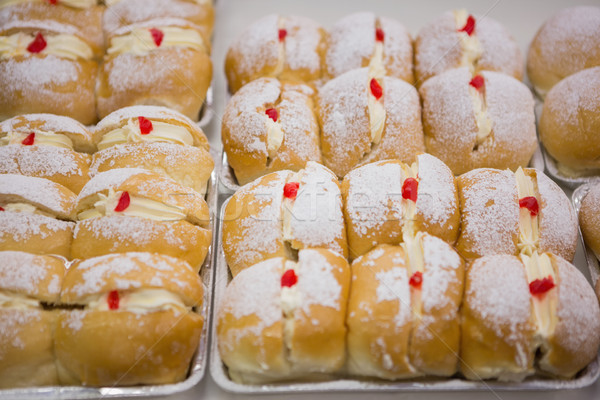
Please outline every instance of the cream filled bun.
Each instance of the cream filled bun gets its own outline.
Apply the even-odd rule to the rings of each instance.
[[[104,61],[100,69],[97,90],[98,115],[102,119],[114,111],[125,107],[139,105],[152,105],[163,106],[176,110],[197,122],[200,111],[212,78],[212,64],[210,58],[210,44],[198,31],[196,26],[184,19],[162,18],[123,27],[109,35]]]
[[[597,258],[599,258],[600,252],[600,184],[595,184],[590,186],[589,190],[582,199],[578,217],[580,226],[586,245],[595,253]]]
[[[581,272],[569,262],[551,253],[531,254],[518,257],[506,255],[488,256],[476,260],[468,270],[462,312],[462,341],[461,345],[462,373],[469,379],[478,379],[498,378],[502,380],[520,380],[534,372],[534,367],[539,372],[562,378],[570,378],[596,358],[600,343],[600,310],[594,291]]]
[[[425,151],[419,94],[413,86],[399,79],[375,74],[366,67],[347,72],[328,82],[319,89],[317,107],[319,120],[321,125],[321,147],[324,164],[333,170],[339,178],[343,178],[354,167],[376,161],[388,159],[399,159],[404,162],[413,163],[417,154]]]
[[[160,18],[177,18],[184,19],[196,25],[198,30],[202,33],[205,38],[210,38],[212,33],[214,21],[214,9],[212,0],[171,0],[167,1],[161,0],[103,0],[108,7],[104,14],[103,23],[103,27],[106,35],[109,36],[115,31],[125,26]]]
[[[200,276],[186,263],[178,259],[158,254],[144,253],[127,253],[102,256],[75,263],[67,272],[61,293],[61,302],[74,309],[62,311],[56,329],[55,348],[60,384],[95,386],[122,386],[166,384],[184,380],[187,375],[190,363],[200,341],[204,319],[202,315],[204,290]]]
[[[145,251],[163,254],[185,260],[198,271],[205,259],[212,236],[209,224],[209,210],[204,198],[198,193],[168,178],[145,170],[133,168],[126,168],[107,171],[94,176],[78,196],[76,210],[78,222],[73,235],[72,257],[82,259],[113,253],[122,253],[132,251]]]
[[[376,15],[371,12],[358,12],[346,16],[336,22],[328,32],[327,48],[324,60],[325,64],[324,69],[328,80],[350,70],[365,67],[379,72],[382,76],[386,75],[401,79],[409,83],[414,83],[413,68],[413,55],[412,40],[409,32],[403,25],[394,19]]]
[[[560,10],[548,19],[538,30],[530,45],[527,60],[527,74],[534,87],[535,91],[543,98],[552,87],[566,77],[587,68],[600,66],[600,7],[584,6],[577,6]]]
[[[0,251],[9,250],[25,250],[34,254],[54,254],[69,258],[74,224],[73,220],[76,195],[61,185],[45,179],[11,174],[0,174]]]
[[[59,302],[60,290],[65,272],[65,261],[58,257],[34,255],[18,251],[0,251],[0,388],[30,387],[37,386],[53,386],[59,384],[54,355],[54,333],[58,312],[44,308]]]
[[[600,66],[592,68],[586,69],[569,76],[557,84],[548,92],[543,107],[539,125],[540,139],[546,150],[556,161],[558,169],[563,175],[570,176],[600,175],[600,142],[597,133],[600,129]]]
[[[415,43],[415,76],[418,87],[431,77],[453,68],[466,67],[472,72],[483,71],[495,71],[512,76],[519,80],[523,78],[523,59],[519,46],[508,30],[499,22],[488,16],[476,16],[469,14],[467,10],[462,9],[447,12],[433,20],[419,31]]]
[[[355,169],[345,176],[342,185],[342,191],[344,202],[344,213],[347,229],[350,258],[353,259],[367,252],[379,244],[400,244],[405,234],[414,235],[418,231],[426,231],[441,238],[450,244],[454,244],[457,238],[460,219],[457,192],[453,174],[446,165],[436,158],[428,154],[419,154],[413,164],[404,164],[397,160],[378,161]]]
[[[530,254],[534,251],[555,253],[568,260],[572,260],[575,254],[577,239],[577,217],[569,200],[559,186],[541,172],[534,169],[519,169],[514,173],[508,170],[478,169],[457,177],[457,183],[461,216],[461,226],[456,248],[463,257],[470,259],[496,254]]]
[[[392,380],[424,375],[451,376],[457,372],[460,335],[458,310],[462,300],[464,267],[462,260],[452,247],[440,239],[425,233],[421,232],[400,246],[381,245],[352,262],[352,281],[347,315],[348,335],[348,371],[353,375],[379,378]]]
[[[464,67],[444,72],[430,79],[420,87],[423,109],[423,127],[427,151],[438,157],[448,165],[457,176],[473,169],[487,167],[514,170],[520,166],[526,168],[537,146],[533,97],[529,88],[519,81],[502,73],[482,71],[472,75],[468,68]]]
[[[230,378],[235,382],[254,383],[305,378],[310,379],[337,372],[344,364],[346,356],[346,332],[345,319],[350,279],[350,270],[346,260],[338,254],[324,249],[304,249],[299,251],[297,262],[278,257],[262,261],[239,273],[228,286],[217,311],[217,344],[222,360],[228,368]]]
[[[222,141],[230,165],[234,170],[239,184],[245,184],[267,173],[283,169],[300,170],[309,161],[322,162],[319,146],[319,127],[315,111],[313,98],[314,90],[303,84],[283,83],[274,78],[259,78],[247,84],[234,94],[226,107],[222,122]]]
[[[243,187],[232,196],[225,209],[225,219],[223,223],[222,244],[226,259],[233,276],[237,275],[240,271],[267,258],[287,256],[292,259],[298,251],[304,248],[327,248],[347,258],[348,250],[339,183],[332,172],[318,163],[310,162],[300,172],[280,171],[266,175]]]
[[[250,81],[263,77],[273,77],[284,81],[301,82],[313,85],[322,77],[322,70],[321,61],[326,44],[326,32],[318,23],[308,18],[297,16],[286,16],[271,14],[256,21],[246,28],[230,46],[227,52],[225,62],[225,70],[230,92],[234,93]]]

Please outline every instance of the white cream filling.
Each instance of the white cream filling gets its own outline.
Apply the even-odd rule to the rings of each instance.
[[[558,319],[557,312],[557,291],[553,288],[548,291],[542,296],[532,295],[533,310],[536,323],[536,334],[534,336],[538,346],[540,345],[554,333]],[[522,254],[520,256],[525,267],[528,283],[530,283],[538,279],[542,279],[551,277],[556,284],[556,276],[549,257],[545,254],[539,254],[535,252],[530,256]]]
[[[380,143],[383,131],[385,126],[386,116],[386,112],[383,103],[383,97],[376,99],[371,92],[370,88],[369,86],[368,104],[369,118],[371,137],[371,144],[376,145]],[[378,81],[381,85],[383,80],[382,79]],[[371,80],[369,79],[369,85]]]
[[[265,115],[266,119],[267,131],[267,149],[269,158],[272,159],[276,157],[277,153],[283,142],[284,134],[279,123],[274,121],[269,117]]]
[[[35,133],[34,145],[38,145],[53,146],[73,150],[73,145],[72,141],[68,136],[50,131],[44,131],[37,129],[33,129],[27,132],[20,132],[12,131],[8,132],[6,136],[0,138],[0,146],[12,144],[22,144],[23,140],[28,137],[31,133]]]
[[[289,242],[293,249],[294,248],[293,244],[294,238],[292,230],[293,210],[294,203],[295,199],[291,199],[284,196],[282,203],[282,224],[283,242]],[[301,173],[294,173],[289,178],[288,182],[301,182]]]
[[[474,73],[476,69],[477,63],[481,56],[483,51],[483,49],[479,40],[475,34],[470,35],[466,32],[458,31],[464,27],[467,21],[469,14],[466,9],[461,9],[453,11],[457,32],[462,50],[462,54],[460,63],[458,67],[469,67],[472,73]]]
[[[519,237],[517,246],[521,254],[532,255],[539,245],[539,226],[538,215],[534,216],[531,213],[526,207],[519,207]],[[519,167],[515,173],[515,175],[517,186],[518,198],[521,199],[525,197],[536,197],[534,183],[531,178],[524,173],[523,169]],[[540,204],[539,199],[538,201],[538,207]]]
[[[409,279],[417,272],[424,273],[424,257],[422,245],[422,239],[423,233],[419,232],[415,236],[403,235],[403,242],[401,245],[408,259],[407,267]],[[413,318],[413,323],[417,325],[422,315],[422,290],[415,290],[411,285],[411,305],[412,313],[415,318]]]
[[[283,71],[285,66],[285,40],[278,40],[278,54],[277,63],[273,72],[273,76],[276,77],[280,75]],[[285,28],[285,18],[278,18],[278,31]]]
[[[402,198],[403,224],[402,228],[403,238],[409,237],[413,237],[417,234],[416,221],[417,207],[416,202],[409,199]],[[418,162],[414,162],[410,167],[405,164],[401,164],[402,174],[402,187],[407,178],[412,178],[418,180]]]
[[[18,203],[8,203],[2,206],[5,211],[18,212],[24,213],[41,215],[53,218],[55,218],[55,216],[49,213],[45,212],[30,204],[17,202]]]
[[[288,351],[291,350],[291,343],[294,331],[294,312],[300,307],[302,299],[301,298],[301,294],[298,289],[296,284],[290,287],[281,287],[281,306],[284,320],[283,329],[284,342]],[[297,272],[297,264],[291,261],[285,260],[285,271],[290,270]]]
[[[162,289],[141,289],[128,292],[119,292],[119,306],[117,310],[131,312],[137,314],[144,314],[161,311],[165,311],[169,310],[179,312],[186,312],[187,308],[179,296],[169,291]],[[97,311],[109,311],[108,300],[109,292],[95,298],[89,301],[86,309]]]
[[[58,0],[56,5],[64,5],[69,7],[81,9],[85,9],[90,8],[97,4],[97,0]],[[49,4],[48,0],[3,0],[0,4],[0,8],[12,5],[20,4],[25,3],[45,3]]]
[[[94,203],[93,207],[78,214],[78,220],[82,220],[105,216],[119,215],[132,216],[161,221],[177,221],[186,219],[186,215],[181,208],[156,201],[135,196],[130,194],[130,204],[124,211],[114,211],[119,202],[122,192],[116,192],[110,188],[108,196],[98,192],[99,200]]]
[[[93,52],[90,46],[82,40],[73,35],[63,34],[43,35],[46,42],[46,46],[39,54],[55,55],[59,57],[73,60],[82,59],[89,60],[93,58]],[[8,59],[17,56],[32,54],[26,49],[35,38],[37,34],[30,34],[19,32],[8,36],[0,36],[0,59]]]
[[[476,137],[476,145],[478,146],[485,142],[486,139],[490,136],[492,129],[492,122],[489,117],[487,112],[487,108],[485,103],[483,94],[473,86],[469,85],[469,92],[472,102],[476,120],[477,129],[478,129]]]
[[[375,41],[374,50],[369,63],[369,78],[375,78],[379,79],[383,78],[386,74],[386,70],[383,61],[383,43],[379,41]]]
[[[3,291],[0,291],[0,308],[7,308],[19,310],[35,309],[39,309],[40,305],[39,301],[28,297],[21,294],[13,293],[7,293]]]
[[[166,142],[193,146],[193,137],[189,131],[184,127],[163,122],[151,120],[152,124],[152,132],[142,135],[140,129],[138,118],[132,118],[128,120],[127,124],[108,132],[103,135],[102,139],[98,144],[98,149],[102,150],[115,145],[126,143],[136,143],[145,141],[150,142]]]
[[[104,4],[105,3],[107,7],[111,6],[120,2],[122,0],[104,0]],[[210,4],[211,2],[211,0],[193,0],[193,2],[198,3],[196,4],[203,5]]]
[[[169,47],[182,47],[189,48],[201,51],[207,51],[202,37],[196,30],[177,27],[156,27],[164,34],[159,46],[156,44],[149,28],[137,28],[125,35],[115,37],[111,39],[110,46],[107,50],[107,54],[111,55],[126,54],[145,55],[158,48]]]

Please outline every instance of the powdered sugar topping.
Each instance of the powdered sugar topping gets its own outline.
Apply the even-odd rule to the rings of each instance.
[[[423,214],[429,223],[434,224],[445,225],[449,219],[458,211],[458,203],[456,187],[453,173],[445,164],[435,157],[428,154],[422,154],[417,157],[418,167],[418,175],[419,181],[417,199],[417,208],[419,213]]]
[[[297,287],[300,293],[302,301],[301,308],[304,313],[310,316],[310,306],[317,305],[340,310],[341,301],[346,300],[341,298],[342,287],[333,273],[334,269],[340,268],[329,263],[326,257],[318,251],[310,249],[306,249],[299,252],[298,271],[297,269],[298,279]]]
[[[20,175],[14,174],[0,174],[0,196],[17,196],[32,204],[52,211],[52,213],[61,215],[66,214],[70,214],[70,208],[74,206],[75,195],[66,191],[60,191],[58,184],[46,179]]]

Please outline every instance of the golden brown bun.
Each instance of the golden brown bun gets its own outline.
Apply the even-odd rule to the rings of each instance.
[[[297,171],[304,167],[307,161],[322,162],[319,146],[319,128],[314,108],[313,94],[314,90],[303,84],[280,83],[276,78],[259,78],[242,87],[227,104],[222,121],[222,141],[229,163],[234,170],[238,182],[243,185],[267,173],[285,169]],[[274,153],[268,150],[269,124],[275,125],[282,130],[283,138],[280,146]],[[275,124],[264,111],[273,108],[277,110],[277,120]]]
[[[151,142],[143,142],[139,143],[128,143],[107,148],[98,152],[93,155],[90,171],[92,176],[112,169],[123,168],[142,168],[170,178],[182,185],[193,189],[202,195],[206,193],[207,185],[214,167],[214,162],[209,152],[202,148],[171,143]]]
[[[192,357],[198,345],[203,323],[202,317],[194,313],[182,315],[173,311],[160,311],[141,315],[128,312],[63,310],[57,325],[55,346],[60,382],[64,385],[107,386],[153,385],[172,383],[184,380],[187,374]]]
[[[600,281],[599,279],[596,283],[595,288],[595,292],[598,299],[600,302]]]
[[[256,21],[245,29],[243,33],[229,46],[225,61],[225,69],[230,92],[234,93],[247,83],[261,77],[274,77],[282,80],[312,84],[322,77],[321,62],[326,44],[326,32],[319,24],[308,18],[296,16],[283,16],[271,14]],[[280,42],[279,38],[279,29],[283,29],[287,32]]]
[[[465,53],[461,44],[462,37],[467,35],[458,31],[457,23],[453,11],[448,11],[420,29],[415,42],[415,76],[418,87],[431,77],[451,69],[461,67],[461,61]],[[523,60],[520,48],[508,30],[501,24],[488,16],[475,16],[475,25],[473,36],[477,38],[481,47],[481,55],[477,57],[475,66],[478,70],[497,71],[512,76],[519,80],[523,78]]]
[[[324,71],[328,80],[350,70],[369,66],[374,54],[377,43],[376,38],[376,29],[380,29],[383,33],[383,40],[382,63],[387,76],[398,78],[412,84],[414,83],[412,38],[404,26],[394,19],[378,16],[371,12],[358,12],[346,16],[337,21],[329,31],[326,53],[324,59]]]
[[[583,69],[600,65],[600,8],[588,6],[578,6],[560,10],[547,20],[537,32],[529,48],[527,60],[527,74],[537,93],[543,98],[552,87],[564,78]]]
[[[347,261],[337,254],[325,249],[300,249],[298,263],[290,262],[278,257],[263,261],[241,272],[228,286],[217,315],[217,343],[223,361],[229,368],[230,377],[237,382],[262,382],[307,377],[336,372],[342,367],[345,359],[345,341],[346,329],[344,323],[350,279],[350,273]],[[283,272],[294,267],[298,282],[290,288],[282,289],[281,284]],[[286,311],[283,290],[298,294],[299,303],[292,307],[293,311]]]
[[[533,337],[535,328],[527,279],[523,265],[517,257],[506,255],[495,255],[476,259],[467,270],[464,297],[462,306],[461,368],[462,374],[469,379],[476,380],[495,378],[511,381],[519,381],[534,372],[534,360],[535,350]]]
[[[24,133],[28,134],[35,130],[65,135],[73,142],[73,149],[78,152],[92,153],[96,150],[90,130],[85,126],[72,118],[50,114],[25,114],[9,119],[0,123],[0,138],[4,137],[12,132]]]
[[[319,90],[317,111],[322,130],[321,145],[324,163],[341,179],[354,167],[376,161],[388,159],[399,159],[404,162],[413,162],[417,154],[425,151],[419,97],[418,93],[412,85],[396,78],[386,77],[380,80],[383,91],[380,101],[385,111],[381,141],[377,144],[371,140],[371,124],[375,124],[383,117],[374,115],[375,121],[370,121],[369,111],[370,83],[368,68],[363,68],[347,72],[328,82]]]
[[[146,105],[132,106],[119,109],[111,113],[102,119],[96,126],[93,133],[96,144],[100,142],[105,134],[113,130],[127,125],[130,119],[136,119],[139,117],[144,117],[153,121],[162,122],[185,128],[192,136],[194,140],[193,145],[199,147],[203,148],[208,151],[210,148],[207,137],[199,126],[189,118],[182,114],[172,109],[166,107]]]
[[[491,125],[491,133],[479,145],[477,138],[479,131],[477,120],[477,112],[473,101],[478,92],[468,84],[473,76],[467,67],[445,72],[427,81],[420,89],[423,105],[423,126],[427,151],[443,160],[457,176],[473,169],[486,167],[512,170],[527,166],[537,146],[533,97],[529,89],[521,82],[509,76],[495,72],[484,71],[479,73],[485,81],[483,95],[485,106],[484,114]]]
[[[590,189],[581,202],[581,206],[579,212],[579,222],[586,245],[596,254],[600,254],[600,209],[597,208],[600,204],[600,185],[597,184],[590,187]]]
[[[559,170],[566,176],[596,175],[600,169],[600,143],[597,139],[596,132],[600,131],[600,67],[595,67],[578,72],[566,78],[552,88],[546,97],[539,124],[540,139],[548,152],[559,163]]]

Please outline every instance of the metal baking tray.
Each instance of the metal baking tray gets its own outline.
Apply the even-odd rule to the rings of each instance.
[[[214,108],[213,97],[213,86],[211,85],[207,91],[205,100],[200,111],[200,116],[199,120],[196,124],[201,128],[206,127],[211,121],[215,114]]]
[[[226,152],[222,150],[220,159],[221,161],[219,168],[219,181],[222,188],[223,186],[223,194],[231,194],[237,191],[241,187],[238,183],[233,170],[231,166],[229,165]]]
[[[600,264],[597,255],[586,245],[580,228],[578,228],[580,240],[582,245],[584,249],[584,253],[585,257],[592,281],[592,283],[596,283],[600,277]],[[579,215],[579,212],[583,198],[585,197],[591,188],[589,184],[585,184],[580,186],[573,192],[571,200],[577,215]]]
[[[337,392],[399,392],[422,391],[520,391],[577,389],[592,385],[600,376],[600,355],[574,378],[570,380],[551,379],[538,376],[531,377],[520,383],[512,383],[493,381],[470,381],[460,378],[422,378],[406,380],[392,381],[365,379],[342,375],[333,375],[329,381],[309,382],[289,382],[251,385],[237,383],[231,380],[228,374],[227,367],[223,364],[218,350],[216,330],[216,314],[225,293],[226,286],[232,279],[226,262],[222,245],[222,228],[227,200],[223,205],[219,216],[216,255],[214,287],[214,312],[212,318],[210,361],[210,373],[216,384],[224,390],[232,393],[255,394]]]
[[[72,399],[143,397],[166,396],[185,391],[190,389],[201,381],[204,376],[207,366],[209,329],[212,310],[212,301],[214,282],[214,252],[216,241],[215,239],[217,194],[216,186],[217,178],[216,171],[213,170],[206,194],[206,199],[210,212],[210,221],[209,225],[213,233],[213,237],[205,260],[200,272],[204,286],[204,300],[201,315],[205,318],[199,345],[196,353],[193,358],[187,378],[183,381],[173,384],[124,387],[94,387],[72,386],[53,386],[11,389],[0,390],[0,399],[45,399],[49,398]]]

